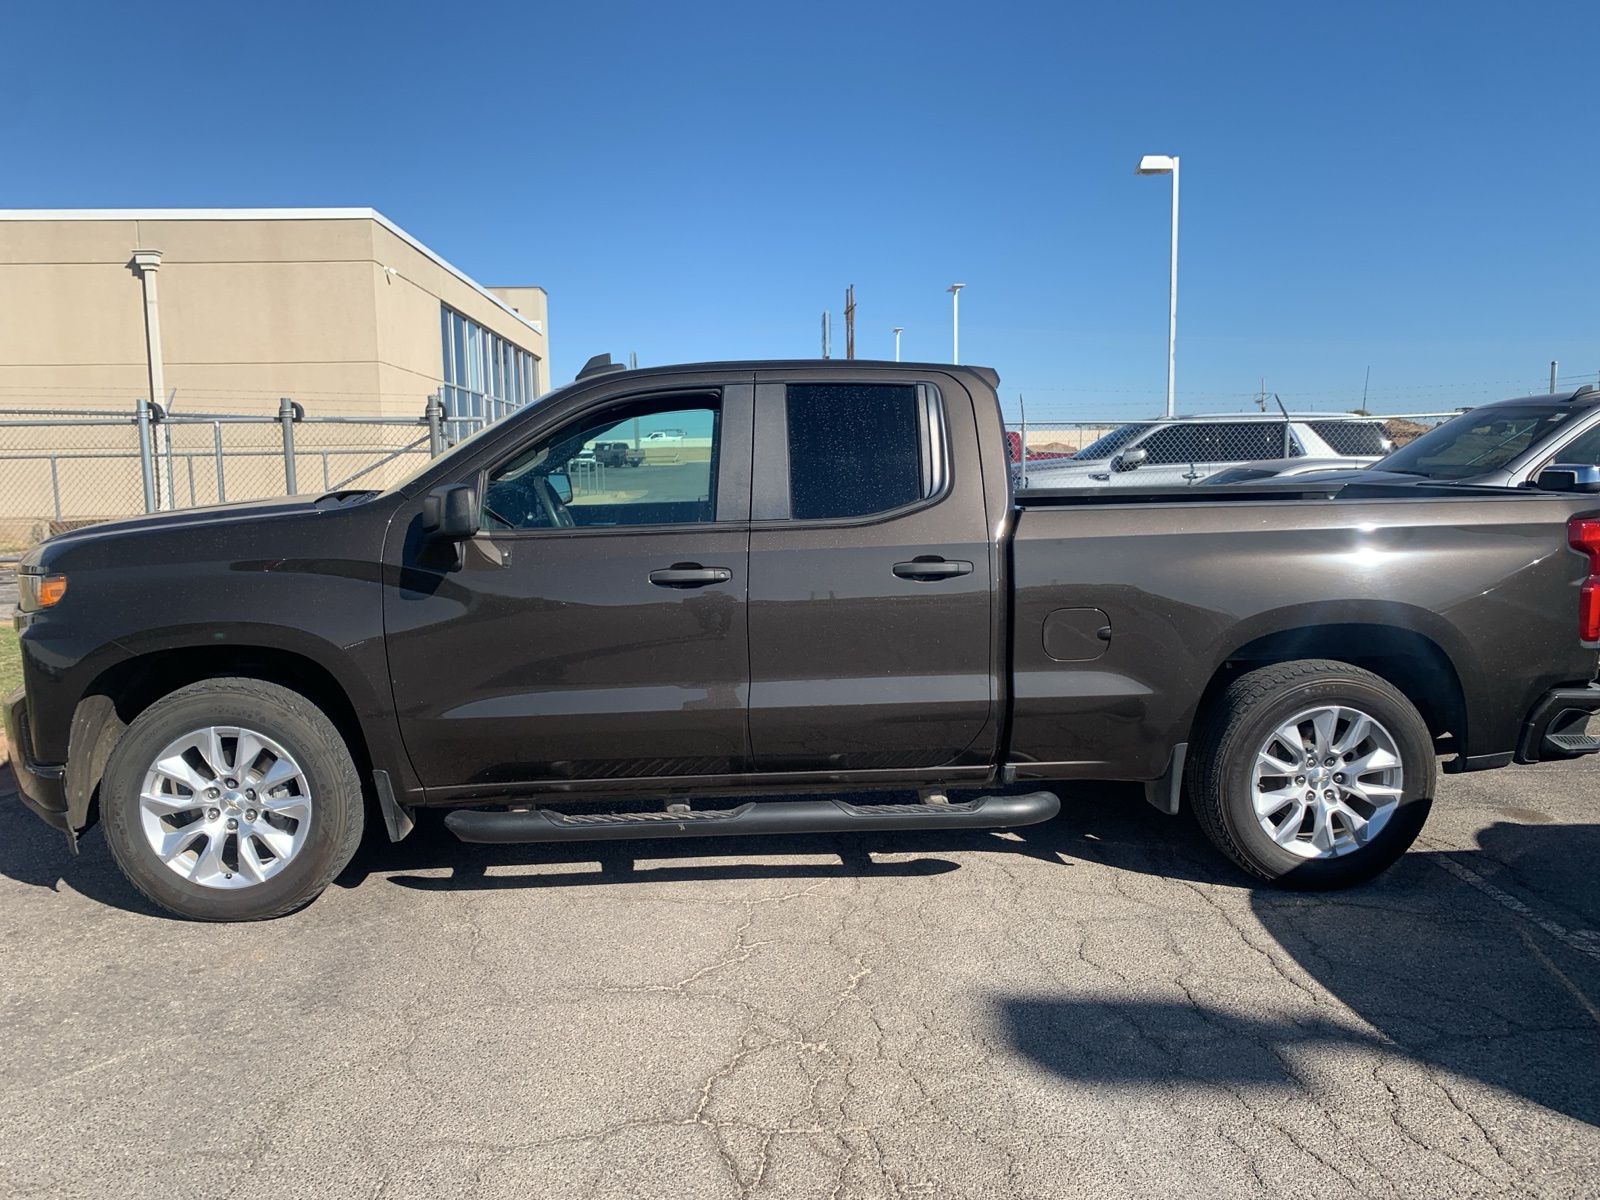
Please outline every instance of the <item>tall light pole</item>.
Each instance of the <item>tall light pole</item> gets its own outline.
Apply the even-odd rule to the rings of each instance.
[[[959,363],[959,291],[967,285],[958,282],[951,285],[947,290],[952,296],[952,363]]]
[[[1175,345],[1177,294],[1179,195],[1179,157],[1175,155],[1145,155],[1140,160],[1135,173],[1142,175],[1155,175],[1170,174],[1172,179],[1171,200],[1171,232],[1169,274],[1169,312],[1166,413],[1169,417],[1174,415],[1175,387]]]
[[[897,363],[901,361],[901,335],[903,331],[903,327],[893,327],[894,343],[894,359]]]

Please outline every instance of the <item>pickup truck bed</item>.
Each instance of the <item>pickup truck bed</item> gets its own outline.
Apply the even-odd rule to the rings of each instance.
[[[1190,802],[1220,847],[1255,876],[1313,887],[1350,882],[1382,869],[1409,845],[1427,814],[1436,773],[1587,754],[1600,616],[1600,498],[1521,490],[1294,484],[1197,490],[1012,491],[992,371],[925,364],[769,362],[594,370],[380,493],[342,493],[151,516],[72,532],[38,546],[21,564],[25,688],[4,704],[26,803],[73,839],[99,816],[123,871],[159,904],[212,920],[270,916],[309,901],[341,866],[369,814],[400,838],[420,807],[451,807],[449,827],[468,841],[541,840],[1024,824],[1054,815],[1050,793],[966,798],[966,793],[1055,779],[1136,780],[1165,812]],[[567,472],[584,444],[673,429],[673,453],[605,478]],[[846,804],[827,792],[913,788],[920,804]]]

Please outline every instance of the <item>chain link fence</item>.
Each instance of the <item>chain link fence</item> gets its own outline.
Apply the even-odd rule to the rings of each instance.
[[[291,400],[280,401],[277,411],[257,414],[190,413],[168,414],[142,400],[129,409],[0,408],[0,555],[14,554],[56,532],[96,522],[151,512],[304,493],[317,494],[342,488],[384,488],[485,423],[482,419],[446,419],[438,397],[431,397],[417,418],[313,416]]]
[[[1075,463],[1105,463],[1130,447],[1145,451],[1140,467],[1184,467],[1198,479],[1229,465],[1270,460],[1376,458],[1410,441],[1465,410],[1405,414],[1295,413],[1288,418],[1242,414],[1233,420],[1226,416],[1197,420],[1091,420],[1006,423],[1008,452],[1019,485],[1048,486],[1051,474]],[[1156,482],[1146,470],[1139,479],[1130,474],[1126,483]]]
[[[436,395],[416,418],[317,416],[287,398],[273,411],[258,413],[165,413],[141,400],[128,409],[0,408],[0,555],[15,553],[53,533],[85,524],[155,511],[340,489],[386,487],[485,423],[486,418],[447,418]],[[1145,463],[1124,482],[1159,482],[1147,467],[1177,465],[1198,479],[1234,463],[1293,457],[1376,456],[1457,415],[1459,411],[1384,415],[1293,414],[1290,422],[1259,417],[1184,422],[1089,420],[1007,423],[1007,442],[1018,484],[1049,487],[1051,471],[1075,462],[1104,462],[1137,440],[1146,453]]]

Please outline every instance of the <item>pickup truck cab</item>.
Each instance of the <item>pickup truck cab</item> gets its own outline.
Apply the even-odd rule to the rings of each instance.
[[[162,513],[50,538],[23,559],[18,618],[26,684],[3,705],[24,802],[73,841],[98,817],[121,870],[155,902],[193,918],[254,920],[310,901],[348,861],[370,816],[398,840],[422,808],[447,808],[447,828],[473,842],[1011,827],[1053,817],[1052,779],[1130,780],[1165,812],[1190,803],[1217,846],[1254,877],[1299,886],[1348,884],[1383,869],[1413,841],[1432,803],[1438,758],[1463,771],[1588,753],[1600,616],[1600,499],[1586,495],[1416,487],[1011,492],[994,372],[981,368],[851,361],[771,361],[627,370],[593,362],[572,385],[476,434],[391,488]],[[567,466],[583,446],[625,438],[634,425],[682,430],[680,453],[629,470],[625,490],[587,491]],[[871,790],[921,793],[914,803],[861,800]]]

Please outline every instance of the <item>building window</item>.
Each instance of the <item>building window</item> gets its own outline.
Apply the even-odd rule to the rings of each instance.
[[[446,306],[441,305],[442,395],[449,437],[456,441],[534,400],[534,384],[537,375],[535,355],[516,346]]]

